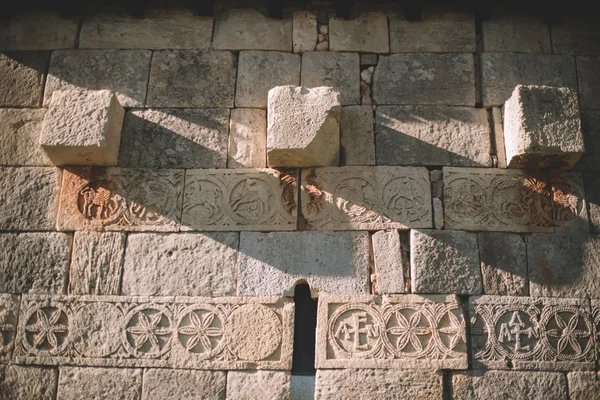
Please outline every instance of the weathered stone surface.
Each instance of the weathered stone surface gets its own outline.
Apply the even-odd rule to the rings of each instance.
[[[319,87],[310,89],[294,86],[280,86],[269,90],[268,108],[267,143],[267,164],[272,167],[338,166],[339,162],[340,135],[339,130],[341,108],[340,103],[340,92],[330,87]]]
[[[237,75],[237,82],[235,92],[235,103],[236,107],[244,107],[267,108],[269,91],[276,86],[283,86],[290,85],[295,86],[299,85],[300,81],[301,58],[298,54],[293,54],[269,51],[241,51],[239,57],[239,65]]]
[[[5,399],[23,399],[52,400],[56,398],[56,384],[58,376],[56,369],[27,366],[10,365],[12,366],[0,367],[0,398]]]
[[[474,372],[452,373],[451,382],[452,399],[461,400],[480,400],[506,398],[517,400],[567,400],[566,382],[564,374],[553,372],[502,371],[472,371]]]
[[[147,106],[152,107],[205,108],[226,107],[233,108],[235,87],[237,59],[232,52],[182,50],[161,50],[153,53],[148,86]]]
[[[237,233],[214,232],[205,234],[197,233],[154,234],[150,233],[130,234],[127,239],[121,294],[126,295],[142,295],[163,296],[167,295],[188,296],[221,296],[234,295],[236,282],[236,266],[239,238]]]
[[[592,399],[600,397],[600,376],[598,372],[576,371],[567,374],[569,393],[569,400],[583,400]]]
[[[317,370],[315,400],[375,399],[384,400],[391,400],[403,398],[411,398],[423,400],[439,400],[443,395],[442,372],[422,371],[374,369],[344,369],[342,370]]]
[[[249,9],[231,9],[224,12],[216,17],[213,40],[213,49],[218,50],[266,50],[292,52],[292,19],[273,19],[265,16],[255,9]]]
[[[187,170],[185,192],[183,204],[182,230],[235,231],[253,230],[258,231],[295,230],[297,223],[297,170],[280,171],[271,169],[237,170],[229,170]]]
[[[213,18],[196,16],[193,10],[158,10],[150,8],[145,8],[143,18],[126,15],[102,14],[93,15],[84,19],[79,39],[79,49],[149,49],[153,50],[164,49],[210,49],[213,26]]]
[[[195,400],[200,399],[221,400],[225,400],[226,390],[226,371],[205,371],[183,370],[153,369],[148,369],[144,371],[142,400]]]
[[[576,93],[572,89],[543,86],[528,86],[518,85],[514,90],[512,95],[505,105],[504,126],[505,143],[508,166],[512,168],[545,168],[550,167],[571,169],[585,151],[582,133],[578,102]]]
[[[360,66],[359,55],[354,53],[320,52],[307,52],[302,55],[301,82],[301,86],[311,88],[325,86],[331,87],[340,93],[340,99],[341,105],[353,105],[360,104]]]
[[[597,73],[600,69],[600,57],[576,57],[579,94],[579,104],[582,109],[589,109],[600,110],[600,74]]]
[[[164,168],[224,168],[226,164],[228,136],[229,132],[229,109],[188,109],[134,110],[127,113],[123,129],[119,159],[119,165],[123,167]]]
[[[466,332],[464,315],[455,295],[446,296],[392,295],[383,297],[366,295],[359,296],[321,295],[319,299],[317,326],[316,367],[320,369],[327,368],[378,368],[401,369],[466,369],[467,365]],[[317,392],[320,385],[317,381]]]
[[[49,59],[49,52],[2,52],[0,55],[0,106],[5,107],[39,107],[41,103],[43,90],[44,78]]]
[[[600,181],[596,172],[584,172],[584,181],[586,198],[589,209],[590,231],[592,233],[600,233]]]
[[[444,224],[443,205],[443,204],[440,198],[436,197],[432,198],[433,213],[434,227],[436,229],[443,229]]]
[[[401,105],[406,104],[475,106],[475,93],[474,60],[472,54],[437,54],[417,53],[415,54],[395,54],[388,56],[380,56],[378,65],[375,69],[373,80],[373,99],[377,105]]]
[[[315,48],[317,41],[317,17],[316,13],[309,11],[295,11],[293,14],[293,53],[302,53],[315,50]]]
[[[362,81],[360,83],[361,100],[361,104],[364,105],[372,105],[373,101],[371,97],[371,89],[369,85]]]
[[[581,110],[581,124],[584,142],[585,152],[582,156],[577,166],[579,169],[600,171],[600,111],[595,111]]]
[[[528,279],[526,245],[524,240],[520,235],[507,233],[495,232],[477,233],[477,238],[483,281],[484,293],[490,295],[521,296],[527,296],[529,291],[528,288]]]
[[[543,19],[541,15],[529,14],[522,11],[518,13],[513,12],[507,7],[506,9],[500,8],[495,8],[492,12],[491,17],[482,20],[483,52],[504,52],[527,53],[551,53],[550,33],[548,24]]]
[[[287,371],[232,371],[227,373],[227,399],[236,400],[251,400],[256,399],[273,400],[290,399],[291,393],[291,374]]]
[[[0,277],[0,293],[44,293],[59,294],[64,292],[69,263],[71,244],[71,236],[64,233],[30,233],[6,233],[0,234]]]
[[[307,222],[306,227],[310,230],[366,230],[396,228],[402,229],[413,228],[430,228],[432,224],[431,197],[428,171],[422,167],[346,167],[342,168],[302,169],[302,213]]]
[[[19,303],[20,299],[19,296],[6,294],[0,294],[0,363],[8,363],[11,358],[14,347],[14,341],[16,330]],[[2,383],[3,377],[0,377],[0,398],[2,398]]]
[[[78,24],[77,18],[61,17],[56,13],[39,10],[27,10],[27,12],[17,13],[9,18],[3,17],[0,21],[0,50],[18,51],[33,50],[49,50],[70,48],[74,48],[76,43]]]
[[[551,172],[549,176],[552,189],[553,220],[555,228],[555,232],[564,233],[571,232],[590,233],[590,226],[583,179],[581,173],[575,172]]]
[[[146,94],[152,52],[147,50],[60,50],[52,53],[44,95],[44,106],[48,106],[54,92],[58,90],[84,89],[91,90],[110,90],[116,93],[120,104],[124,107],[143,107]]]
[[[45,115],[39,142],[50,160],[55,165],[96,165],[113,166],[117,164],[124,114],[124,109],[119,103],[115,94],[107,90],[72,90],[64,91],[58,90],[53,93],[49,108]]]
[[[23,295],[13,361],[18,364],[135,367],[156,367],[182,369],[211,369],[218,370],[259,369],[290,370],[292,363],[294,305],[291,300],[283,298],[255,298],[157,297],[91,296],[55,296]],[[96,396],[83,396],[90,399]]]
[[[62,367],[60,370],[58,388],[58,397],[62,400],[76,400],[84,398],[110,398],[126,400],[140,400],[142,391],[142,369],[114,368],[100,368]]]
[[[405,292],[403,265],[402,260],[400,237],[397,230],[377,231],[372,237],[374,259],[375,279],[374,285],[376,294],[403,293]]]
[[[371,106],[367,105],[361,106],[348,106],[342,108],[340,127],[340,143],[343,155],[344,165],[375,165],[375,150],[373,120],[373,110]]]
[[[493,132],[494,144],[493,148],[494,148],[497,161],[497,168],[507,168],[507,163],[505,143],[503,127],[503,117],[501,109],[498,107],[492,107],[492,119],[493,123],[492,128]]]
[[[470,298],[471,336],[474,369],[508,369],[583,370],[594,369],[595,341],[589,301],[581,299],[559,299],[524,297],[483,296]],[[532,295],[537,296],[532,287]]]
[[[45,110],[41,109],[29,110],[31,109],[0,109],[0,165],[23,166],[49,166],[50,162],[46,155],[39,146],[39,139],[42,126]]]
[[[412,229],[411,234],[411,287],[413,293],[452,293],[470,295],[482,294],[481,276],[476,233],[456,231],[418,230]]]
[[[553,49],[554,53],[559,54],[594,55],[600,55],[600,30],[594,18],[589,16],[579,15],[568,15],[559,23],[552,24],[551,32]]]
[[[462,107],[420,106],[379,106],[377,109],[375,131],[377,147],[377,165],[443,165],[466,166],[491,166],[489,131],[486,110]]]
[[[229,168],[265,168],[267,155],[266,153],[267,141],[267,117],[266,110],[245,108],[231,109],[231,114],[229,130],[229,144],[227,166]]]
[[[314,399],[315,395],[315,376],[305,375],[291,375],[291,395],[290,400],[297,400]]]
[[[0,230],[19,230],[23,231],[34,230],[54,230],[58,201],[58,194],[61,181],[61,171],[55,168],[20,167],[0,167]]]
[[[481,58],[482,80],[482,101],[484,107],[497,106],[502,106],[510,97],[517,85],[528,85],[562,87],[567,87],[576,91],[577,83],[574,58],[569,56],[542,54],[492,53],[482,53]]]
[[[114,232],[77,231],[74,235],[73,249],[69,275],[69,286],[68,293],[76,295],[92,294],[99,295],[119,295],[121,280],[123,259],[125,248],[125,234]]]
[[[456,229],[482,231],[535,232],[554,232],[553,226],[551,192],[548,180],[545,174],[520,170],[483,169],[444,167],[444,203],[445,225],[446,229]]]
[[[388,21],[386,14],[382,12],[371,12],[362,14],[357,18],[350,20],[339,18],[329,18],[329,39],[331,51],[352,52],[389,53],[390,49],[389,44]]]
[[[600,236],[585,234],[554,234],[550,235],[536,234],[529,237],[527,249],[531,296],[597,298],[600,291],[600,271],[598,267],[600,260]]]
[[[299,282],[308,282],[314,298],[321,292],[340,293],[369,293],[369,241],[367,232],[288,232],[270,233],[242,232],[240,239],[240,250],[237,281],[238,285],[238,296],[260,296],[264,295],[293,296],[295,285]]]
[[[90,167],[69,167],[64,170],[57,224],[58,230],[114,230],[137,231],[178,231],[181,219],[181,201],[183,194],[184,170],[164,169],[158,170]]]

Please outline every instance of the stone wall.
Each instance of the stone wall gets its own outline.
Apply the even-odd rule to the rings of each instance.
[[[0,398],[10,399],[380,399],[600,399],[598,336],[600,329],[600,37],[597,20],[571,16],[549,26],[539,15],[498,8],[484,21],[459,8],[425,8],[422,21],[408,22],[398,5],[357,3],[353,20],[336,19],[334,8],[320,1],[307,9],[286,9],[282,20],[267,18],[260,9],[217,7],[214,17],[196,17],[191,9],[148,9],[143,19],[115,11],[84,10],[78,18],[64,18],[50,12],[31,12],[0,20],[0,365]],[[556,132],[549,159],[525,169],[511,168],[512,120],[503,121],[503,108],[517,85],[552,86],[577,95],[583,145]],[[267,137],[273,117],[289,122],[297,110],[271,108],[269,90],[288,85],[310,88],[325,86],[339,94],[339,113],[329,122],[339,127],[338,144],[324,143],[304,151],[302,161],[324,151],[333,163],[299,167],[285,161],[269,169]],[[296,285],[307,283],[318,302],[315,377],[292,374]],[[56,145],[61,155],[79,146],[111,147],[91,131],[104,131],[103,118],[111,118],[119,156],[94,166],[96,156],[72,153],[89,161],[57,167]],[[70,89],[107,90],[116,97],[82,97],[71,103],[59,99]],[[47,133],[66,123],[73,134],[68,145]],[[304,125],[279,129],[290,146]],[[581,157],[573,168],[565,168],[563,155]]]

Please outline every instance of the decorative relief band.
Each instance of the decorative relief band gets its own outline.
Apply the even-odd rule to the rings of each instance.
[[[17,326],[19,297],[15,295],[4,294],[0,294],[0,363],[5,363],[10,360],[14,347],[14,340]]]

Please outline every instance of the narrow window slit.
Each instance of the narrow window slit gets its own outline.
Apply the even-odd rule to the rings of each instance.
[[[292,372],[293,375],[315,375],[316,371],[314,366],[315,362],[315,347],[317,314],[317,301],[311,298],[310,288],[307,283],[296,284],[294,295],[295,309],[294,342]]]

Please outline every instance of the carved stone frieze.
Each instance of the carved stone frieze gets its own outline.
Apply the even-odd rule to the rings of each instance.
[[[18,311],[19,297],[14,295],[6,294],[0,294],[0,363],[5,363],[9,361],[14,348],[14,340],[17,327]]]
[[[590,228],[582,175],[577,172],[564,172],[550,174],[550,181],[552,188],[553,219],[555,227],[555,232],[575,232],[588,233]]]

